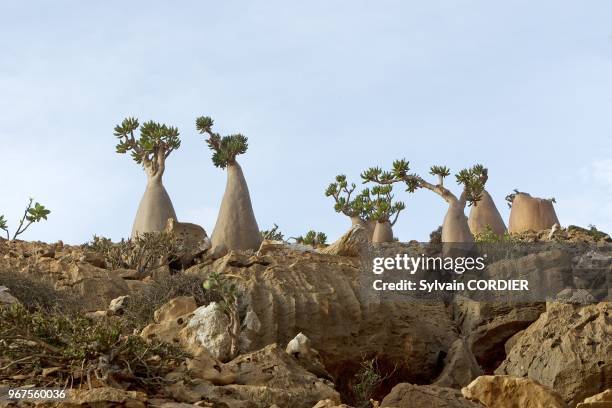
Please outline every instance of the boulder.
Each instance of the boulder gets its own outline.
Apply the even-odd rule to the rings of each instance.
[[[200,256],[206,251],[211,248],[211,243],[204,228],[196,224],[179,222],[172,218],[168,218],[165,231],[176,239],[178,250],[177,257],[183,267],[187,267],[191,265],[196,257]]]
[[[433,384],[442,387],[459,389],[467,385],[474,379],[483,374],[482,370],[469,348],[464,339],[457,339],[452,345],[444,361],[444,369]]]
[[[530,378],[558,391],[565,401],[574,406],[586,398],[608,387],[612,380],[612,342],[611,305],[607,301],[593,305],[584,306],[556,303],[548,303],[546,312],[541,315],[538,320],[528,327],[516,341],[505,360],[495,372],[496,374]]]
[[[194,296],[181,296],[172,299],[163,305],[153,313],[155,322],[162,322],[176,319],[182,316],[190,313],[197,309],[197,305]]]
[[[407,383],[402,383],[395,386],[387,396],[382,400],[381,407],[396,408],[414,408],[418,407],[439,408],[485,408],[481,405],[464,398],[459,390],[431,385],[415,385]]]
[[[397,375],[409,381],[433,381],[440,372],[440,363],[458,334],[448,306],[441,301],[424,301],[405,298],[386,301],[366,295],[362,281],[364,272],[370,274],[360,258],[292,250],[284,246],[277,251],[271,249],[260,255],[239,257],[235,251],[211,263],[194,266],[185,271],[205,279],[212,272],[221,273],[237,284],[240,293],[241,315],[250,310],[257,316],[259,330],[244,334],[241,344],[249,346],[241,352],[255,351],[273,343],[286,344],[300,331],[307,334],[328,372],[335,378],[351,378],[361,366],[354,356],[377,355],[380,361],[389,361],[392,367],[397,362]]]
[[[202,347],[209,351],[213,357],[221,361],[228,361],[230,357],[231,343],[231,338],[227,331],[229,323],[229,319],[222,311],[216,302],[213,302],[208,305],[200,307],[193,312],[188,322],[178,335],[183,343],[197,343],[195,347]]]
[[[296,337],[289,342],[285,350],[287,354],[291,355],[301,366],[318,377],[326,378],[330,379],[331,377],[320,360],[320,355],[316,350],[312,348],[310,339],[302,333],[300,332]]]
[[[114,314],[115,315],[119,315],[123,314],[124,311],[128,304],[130,300],[130,296],[129,295],[125,295],[119,297],[112,300],[111,301],[108,310]]]
[[[281,407],[310,408],[321,400],[329,399],[339,404],[340,396],[334,389],[333,384],[328,381],[320,379],[300,366],[293,358],[275,344],[272,344],[258,351],[242,355],[231,361],[228,365],[237,374],[236,383],[222,387],[242,397],[240,399],[253,401],[262,407],[268,407],[272,404],[276,404]]]
[[[575,408],[612,408],[612,388],[610,388],[605,391],[585,399],[583,402],[578,404]]]
[[[355,224],[350,230],[336,241],[327,247],[319,250],[322,253],[333,255],[355,257],[359,256],[367,246],[370,236],[368,230],[359,224]]]
[[[551,229],[556,224],[560,224],[555,211],[553,204],[551,200],[533,197],[526,193],[517,193],[513,200],[510,214],[508,230],[510,234],[521,233],[527,231],[538,231]]]
[[[565,401],[553,390],[527,378],[518,378],[506,376],[481,376],[476,379],[466,387],[461,390],[464,397],[470,400],[482,403],[485,407],[506,408],[567,408]]]
[[[15,304],[20,304],[19,300],[10,294],[9,290],[8,288],[4,286],[0,286],[0,305]]]
[[[339,404],[338,402],[328,399],[324,400],[322,400],[317,403],[313,408],[351,408],[350,406],[343,404]]]

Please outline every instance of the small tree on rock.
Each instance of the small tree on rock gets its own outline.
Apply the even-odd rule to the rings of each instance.
[[[335,203],[334,208],[336,212],[341,213],[347,216],[351,219],[352,225],[361,225],[367,230],[371,240],[373,235],[376,224],[376,220],[372,218],[373,204],[370,198],[370,193],[369,189],[365,189],[356,195],[356,187],[355,183],[349,184],[345,175],[341,174],[336,177],[336,181],[329,184],[325,192],[325,196],[334,198]]]
[[[123,154],[130,153],[134,161],[143,166],[148,180],[146,189],[137,211],[131,234],[133,238],[143,233],[163,231],[168,219],[178,220],[170,198],[163,184],[162,179],[165,169],[166,160],[172,152],[180,147],[179,132],[177,128],[151,121],[145,122],[140,126],[137,118],[127,118],[114,128],[114,134],[119,140],[116,149],[117,153]],[[135,132],[140,127],[140,136],[136,139]]]
[[[246,152],[248,147],[248,138],[241,134],[234,134],[226,136],[222,136],[212,130],[213,120],[209,117],[202,116],[196,119],[196,127],[199,133],[209,136],[206,141],[209,147],[213,152],[212,161],[215,166],[227,170],[227,182],[218,217],[211,238],[213,256],[221,256],[231,250],[258,249],[262,241],[262,237],[252,207],[249,190],[241,168],[236,159],[237,156]]]
[[[400,201],[393,202],[392,185],[379,185],[372,187],[371,191],[372,197],[371,201],[373,206],[372,217],[376,222],[375,228],[372,241],[376,243],[391,242],[394,240],[393,232],[392,228],[395,224],[401,211],[405,209],[405,204]]]
[[[444,186],[444,179],[450,175],[450,171],[447,167],[434,165],[430,169],[430,174],[438,177],[436,184],[427,181],[417,174],[409,174],[409,162],[403,159],[394,161],[392,171],[384,171],[377,167],[366,170],[362,175],[364,182],[372,181],[383,185],[404,182],[409,192],[413,192],[418,189],[425,188],[439,195],[448,203],[449,207],[442,226],[442,243],[472,243],[474,240],[469,228],[464,212],[466,204],[472,205],[481,200],[483,190],[488,177],[486,168],[478,164],[468,169],[463,169],[455,175],[457,183],[463,186],[463,190],[459,198]]]

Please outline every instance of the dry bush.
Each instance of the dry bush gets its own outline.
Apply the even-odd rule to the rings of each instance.
[[[57,311],[68,313],[80,310],[81,298],[74,293],[56,289],[51,283],[35,279],[30,275],[21,273],[6,271],[0,271],[0,285],[6,286],[11,294],[16,298],[30,311],[36,310],[40,310],[48,312]]]
[[[162,384],[168,382],[163,377],[184,361],[187,355],[171,345],[155,341],[148,342],[136,335],[126,334],[129,330],[121,320],[109,318],[94,320],[78,315],[71,315],[39,311],[30,311],[19,305],[0,306],[0,355],[11,362],[0,368],[0,378],[11,379],[18,375],[25,375],[29,384],[48,387],[90,385],[92,379],[105,385],[120,388],[135,386],[146,390],[157,391]],[[42,369],[51,367],[55,370],[52,375],[42,376]]]
[[[142,328],[153,320],[154,311],[173,298],[180,296],[194,296],[198,306],[207,305],[214,301],[221,301],[220,297],[212,292],[204,289],[202,279],[195,276],[179,273],[161,278],[131,296],[123,315],[129,323],[135,328]]]

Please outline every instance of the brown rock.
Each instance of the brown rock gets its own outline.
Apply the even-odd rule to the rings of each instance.
[[[182,316],[190,313],[197,309],[197,305],[194,296],[181,296],[172,299],[158,309],[154,313],[154,320],[157,322],[162,322],[176,319]]]
[[[474,379],[483,374],[482,370],[466,343],[464,339],[457,339],[452,345],[444,362],[444,368],[441,374],[433,384],[441,387],[454,388],[459,389],[467,385]]]
[[[356,224],[345,234],[336,241],[327,247],[319,250],[322,253],[333,255],[356,257],[360,255],[367,246],[370,238],[368,230],[360,224]]]
[[[605,391],[588,398],[586,398],[583,402],[578,404],[575,408],[612,408],[612,389],[610,388]]]
[[[450,388],[446,388],[433,385],[424,385],[420,386],[407,383],[402,383],[395,386],[390,393],[383,399],[381,407],[396,408],[414,408],[418,407],[439,408],[484,408],[479,404],[468,400],[463,397],[460,391]]]
[[[127,391],[109,387],[103,387],[89,390],[85,389],[81,390],[75,389],[70,390],[68,394],[68,399],[60,403],[59,407],[71,408],[76,407],[90,406],[101,407],[114,407],[121,403],[126,407],[138,408],[145,407],[145,401],[148,399],[145,393],[134,391]]]
[[[525,378],[518,378],[506,376],[480,376],[461,391],[465,398],[482,403],[487,407],[504,408],[567,408],[566,404],[560,396],[554,391],[532,380]]]
[[[527,328],[518,339],[505,360],[495,373],[531,378],[558,391],[565,401],[574,406],[585,398],[606,388],[612,381],[612,342],[611,305],[607,301],[595,305],[583,306],[554,303],[547,304],[547,311],[541,315],[537,321]]]

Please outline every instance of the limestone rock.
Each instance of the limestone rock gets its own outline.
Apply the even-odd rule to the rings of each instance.
[[[192,267],[186,271],[204,278],[212,272],[222,273],[236,283],[241,294],[242,307],[255,313],[260,324],[260,330],[246,335],[249,345],[243,352],[258,350],[271,343],[286,344],[299,332],[306,333],[332,376],[350,377],[359,369],[360,363],[354,356],[377,355],[381,361],[386,360],[398,364],[397,373],[408,381],[433,381],[440,371],[440,361],[458,336],[449,308],[443,302],[402,299],[387,302],[365,296],[362,281],[363,267],[361,258],[335,256],[313,252],[288,251],[287,247],[260,255],[241,258],[231,253],[209,264],[203,264]]]
[[[444,362],[444,370],[433,384],[441,387],[454,388],[459,389],[467,385],[474,379],[483,374],[482,370],[469,348],[464,339],[457,339],[452,345]]]
[[[302,333],[300,332],[296,337],[289,342],[285,350],[285,352],[293,357],[304,368],[318,377],[327,378],[332,378],[326,370],[320,359],[318,351],[312,348],[310,339]]]
[[[154,313],[154,319],[156,322],[160,322],[177,319],[179,317],[190,313],[197,309],[197,305],[193,296],[181,296],[172,299],[158,309]]]
[[[123,404],[123,406],[136,408],[145,407],[145,403],[147,399],[146,394],[136,391],[127,391],[115,388],[107,387],[87,389],[73,389],[68,392],[68,399],[61,402],[58,406],[68,408],[88,406],[102,407],[114,407]]]
[[[11,295],[7,287],[3,286],[0,286],[0,305],[9,304],[18,304],[20,303],[18,299]]]
[[[577,306],[569,304],[548,303],[546,312],[541,315],[537,321],[527,328],[518,339],[503,363],[494,373],[501,375],[505,374],[520,377],[528,377],[555,389],[572,406],[607,387],[612,383],[612,342],[611,305],[607,301],[598,304],[586,306]]]
[[[527,378],[518,378],[507,376],[481,376],[476,379],[461,391],[464,396],[468,399],[479,402],[488,407],[503,408],[567,408],[566,404],[560,396],[553,390]]]
[[[259,406],[266,407],[275,404],[281,407],[310,408],[321,400],[329,399],[335,402],[340,403],[339,395],[328,381],[320,379],[300,366],[294,359],[275,344],[272,344],[258,351],[240,356],[233,360],[228,364],[237,374],[236,384],[229,385],[222,388],[241,396],[241,399],[253,401]]]
[[[130,296],[129,295],[125,295],[119,297],[112,300],[111,300],[110,304],[108,308],[109,311],[116,315],[121,315],[124,311],[128,304],[130,300]]]
[[[484,408],[480,404],[470,401],[464,398],[459,390],[431,385],[424,385],[420,386],[407,383],[402,383],[395,386],[387,396],[382,400],[381,407],[396,408],[414,408],[418,407],[439,408]]]
[[[184,267],[190,266],[193,262],[195,258],[201,255],[207,250],[211,248],[211,243],[204,228],[196,224],[179,222],[172,218],[169,218],[164,231],[171,234],[176,239],[179,250],[178,256],[179,260]]]
[[[319,250],[322,253],[333,255],[356,257],[360,255],[367,247],[370,236],[368,230],[359,224],[356,224],[345,234],[336,241],[327,247]]]
[[[612,388],[610,388],[605,391],[588,398],[586,398],[583,402],[578,404],[575,408],[612,408]]]
[[[231,339],[227,331],[229,323],[229,319],[220,309],[217,303],[213,302],[208,305],[200,307],[194,311],[186,325],[179,334],[183,342],[189,343],[196,342],[198,346],[207,349],[213,357],[221,361],[227,361],[230,357]]]

